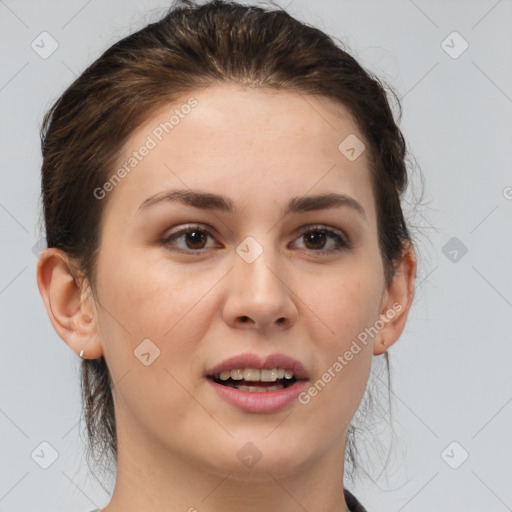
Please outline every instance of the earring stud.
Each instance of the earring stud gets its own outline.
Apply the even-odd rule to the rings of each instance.
[[[83,356],[84,350],[82,349],[80,353],[80,357],[83,358]]]

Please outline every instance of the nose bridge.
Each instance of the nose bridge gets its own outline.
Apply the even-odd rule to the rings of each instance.
[[[279,263],[279,257],[270,236],[265,237],[258,235],[258,240],[253,236],[248,236],[236,247],[236,251],[225,313],[229,318],[229,322],[235,323],[239,321],[245,323],[248,319],[258,326],[262,327],[270,325],[275,322],[280,324],[293,322],[296,315],[295,307],[290,295],[290,291],[286,285],[286,280],[280,273],[282,267]]]
[[[259,234],[258,240],[253,236],[246,237],[236,248],[235,271],[242,284],[247,290],[252,292],[252,296],[262,301],[275,299],[277,295],[280,295],[282,284],[277,278],[275,274],[278,266],[277,261],[277,256],[269,235],[264,238]]]

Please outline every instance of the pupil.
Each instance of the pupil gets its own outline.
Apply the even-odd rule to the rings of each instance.
[[[320,240],[320,245],[323,246],[325,242],[325,234],[321,233],[322,232],[315,231],[305,235],[307,241],[313,241],[313,244],[315,244],[315,240],[319,238]],[[317,241],[316,243],[318,243],[318,240]]]
[[[192,248],[199,248],[194,245],[196,243],[202,244],[200,243],[204,241],[204,237],[200,231],[192,231],[187,234],[187,242],[191,240],[192,238]],[[193,238],[197,238],[194,241]]]

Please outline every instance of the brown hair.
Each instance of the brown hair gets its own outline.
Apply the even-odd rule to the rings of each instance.
[[[41,131],[42,154],[42,197],[47,245],[65,251],[76,265],[77,272],[95,295],[95,266],[98,253],[103,209],[107,200],[98,201],[92,192],[108,180],[127,137],[159,108],[190,93],[217,83],[235,83],[257,88],[268,88],[322,96],[341,103],[349,109],[367,143],[378,222],[379,245],[387,283],[391,281],[407,241],[412,242],[401,208],[401,196],[407,184],[406,145],[392,114],[384,86],[328,35],[295,19],[280,8],[272,10],[216,0],[200,5],[191,0],[176,0],[164,17],[114,44],[72,83],[46,114]],[[88,460],[117,462],[117,442],[111,377],[104,358],[82,360],[81,366],[82,399],[88,438]],[[351,423],[347,439],[346,460],[356,469],[355,427]],[[388,387],[390,383],[389,358],[385,351]]]

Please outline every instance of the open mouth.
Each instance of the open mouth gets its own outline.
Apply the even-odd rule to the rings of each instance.
[[[262,369],[262,370],[250,368],[240,369],[227,370],[215,375],[207,376],[212,380],[218,384],[228,387],[234,388],[240,391],[255,392],[269,392],[282,390],[293,385],[298,380],[295,376],[292,371],[280,368],[268,369]]]
[[[295,377],[289,380],[279,379],[278,381],[271,383],[264,382],[244,381],[246,380],[237,381],[230,379],[223,381],[214,377],[210,377],[216,383],[242,391],[257,392],[263,392],[278,391],[294,384],[297,380]]]

